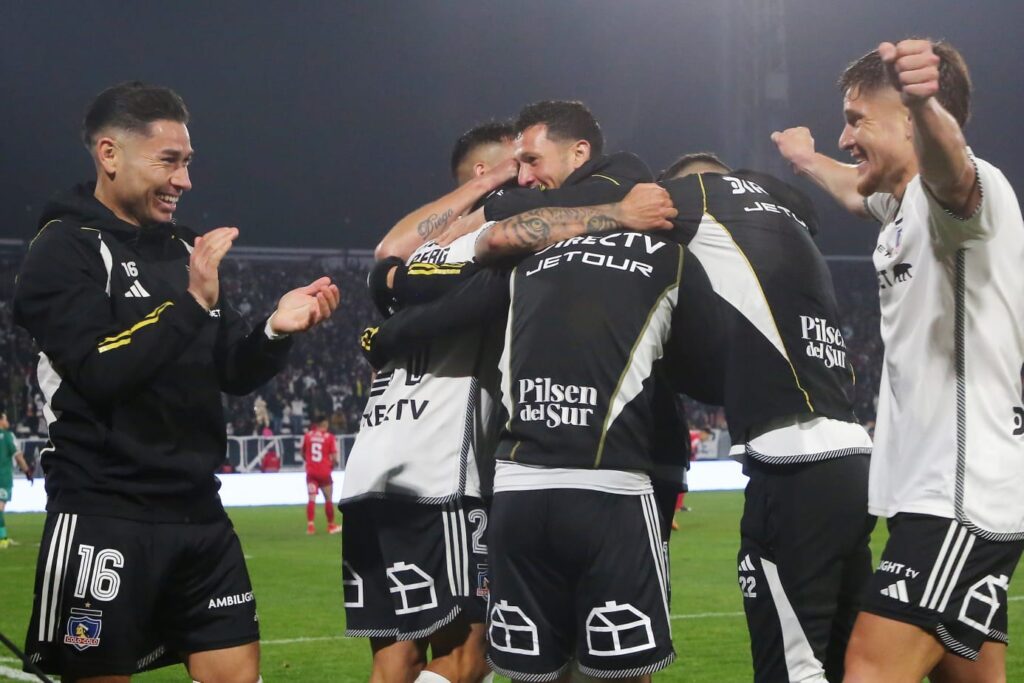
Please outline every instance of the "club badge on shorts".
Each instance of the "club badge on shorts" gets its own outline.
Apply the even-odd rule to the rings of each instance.
[[[78,650],[83,651],[91,647],[100,646],[100,634],[102,626],[102,611],[73,608],[67,624],[67,631],[64,637],[64,643],[72,646]]]

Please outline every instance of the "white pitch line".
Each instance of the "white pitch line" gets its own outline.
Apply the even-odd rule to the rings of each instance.
[[[671,620],[678,620],[699,619],[712,618],[729,617],[744,616],[745,612],[705,612],[707,613],[684,614],[671,614]]]
[[[22,681],[38,681],[39,679],[34,675],[23,672],[6,666],[0,665],[0,675],[12,679]]]
[[[260,645],[272,645],[298,643],[338,640],[344,639],[344,636],[303,637],[285,639],[265,640],[260,641]]]

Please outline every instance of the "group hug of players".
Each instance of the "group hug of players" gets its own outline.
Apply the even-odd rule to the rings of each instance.
[[[458,188],[404,217],[382,240],[368,284],[384,320],[359,340],[376,372],[343,483],[343,583],[348,635],[370,638],[373,682],[475,682],[495,671],[520,682],[593,678],[640,681],[672,663],[667,527],[689,454],[678,394],[725,407],[733,448],[749,476],[737,563],[757,681],[1005,681],[1008,585],[1024,545],[1024,425],[1020,373],[1024,355],[1024,227],[1014,192],[998,169],[973,155],[961,133],[969,115],[970,82],[961,56],[947,44],[911,40],[885,44],[852,63],[840,80],[846,122],[839,143],[857,162],[848,166],[816,152],[809,130],[795,127],[771,136],[783,156],[850,210],[882,225],[873,259],[878,273],[884,358],[874,445],[851,411],[852,372],[829,271],[813,242],[819,220],[804,194],[764,172],[732,170],[711,154],[686,155],[655,180],[633,154],[605,154],[599,124],[579,102],[549,101],[526,106],[512,125],[484,125],[459,138],[451,160]],[[221,393],[249,394],[284,367],[292,338],[331,317],[340,293],[326,276],[284,294],[271,314],[250,328],[220,289],[219,266],[240,232],[231,226],[198,234],[173,220],[178,201],[191,188],[189,114],[180,96],[166,88],[131,82],[103,90],[87,109],[81,135],[97,177],[53,198],[44,211],[17,280],[13,316],[37,343],[50,441],[41,456],[48,498],[24,668],[77,681],[126,681],[136,672],[178,662],[203,683],[259,682],[259,621],[244,554],[216,491],[226,445]],[[868,543],[876,515],[888,518],[889,541],[874,573]]]
[[[368,285],[385,322],[366,329],[361,345],[377,371],[343,484],[343,578],[348,635],[370,637],[374,681],[477,681],[492,670],[517,681],[555,681],[579,674],[596,679],[642,680],[674,661],[669,610],[668,528],[687,457],[688,437],[675,397],[679,393],[725,408],[733,449],[749,475],[737,562],[757,681],[1005,681],[1006,588],[1022,549],[1024,512],[1007,479],[1019,486],[1024,448],[1014,424],[1024,352],[1019,266],[1024,234],[1014,194],[998,171],[972,156],[961,137],[969,91],[966,68],[949,45],[907,41],[883,46],[850,65],[841,82],[847,123],[840,143],[859,163],[847,166],[816,154],[808,130],[796,128],[772,135],[783,155],[852,210],[882,224],[877,254],[886,355],[875,447],[851,409],[854,370],[847,356],[831,275],[812,239],[820,227],[813,205],[799,190],[763,172],[731,169],[711,153],[686,154],[656,179],[632,153],[605,154],[599,123],[580,102],[544,101],[524,107],[513,124],[483,124],[458,139],[450,165],[459,188],[408,215],[382,239]],[[877,514],[889,518],[891,539],[874,574],[869,542]],[[996,335],[979,330],[996,312],[1004,318]],[[1006,399],[1000,416],[976,405]]]

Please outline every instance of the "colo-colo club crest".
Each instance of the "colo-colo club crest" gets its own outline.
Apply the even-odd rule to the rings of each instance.
[[[67,631],[64,637],[64,643],[72,646],[78,650],[83,651],[91,647],[99,646],[102,623],[100,617],[102,617],[102,611],[73,608],[70,611],[71,615],[67,623]]]

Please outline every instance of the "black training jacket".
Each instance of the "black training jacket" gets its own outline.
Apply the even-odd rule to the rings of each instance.
[[[513,271],[510,286],[511,302],[502,362],[502,398],[509,416],[495,457],[537,466],[634,470],[654,473],[659,464],[678,464],[685,449],[677,439],[679,419],[663,413],[666,407],[674,411],[671,365],[687,366],[699,361],[692,352],[719,343],[717,316],[719,305],[701,265],[682,245],[652,233],[620,232],[571,238],[525,258]],[[664,440],[666,429],[672,434],[677,453],[668,452]]]
[[[709,367],[715,365],[722,378],[727,420],[733,442],[746,442],[751,428],[774,419],[806,413],[855,422],[852,404],[853,369],[846,352],[830,271],[811,237],[817,231],[817,216],[809,199],[795,188],[766,174],[740,170],[730,174],[703,173],[663,182],[679,212],[671,237],[686,246],[705,268],[716,293],[730,305],[724,306],[729,343],[706,351]]]
[[[93,185],[81,185],[47,205],[19,275],[14,296],[14,320],[31,334],[40,349],[38,380],[45,397],[50,441],[42,456],[49,511],[102,515],[162,522],[204,521],[224,516],[214,473],[226,457],[226,433],[220,393],[247,394],[267,381],[285,364],[289,340],[270,341],[264,334],[265,318],[251,330],[223,297],[209,314],[188,293],[188,263],[195,232],[171,223],[139,228],[119,220],[93,196]]]

